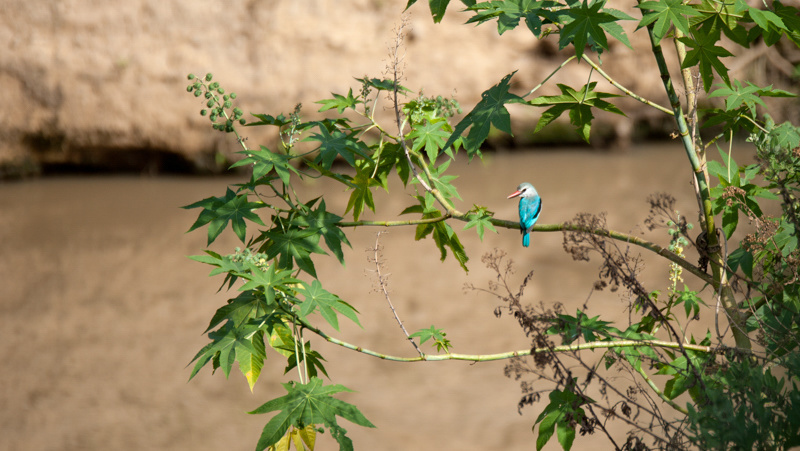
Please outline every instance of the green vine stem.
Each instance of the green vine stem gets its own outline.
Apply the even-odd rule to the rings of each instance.
[[[732,349],[721,345],[716,347],[657,340],[630,340],[608,341],[597,341],[579,344],[566,345],[551,347],[533,348],[494,354],[460,354],[452,353],[432,355],[424,354],[414,357],[403,357],[381,353],[348,343],[333,337],[297,317],[297,322],[307,329],[333,344],[374,357],[389,361],[408,362],[459,360],[477,362],[504,360],[512,358],[550,352],[572,352],[584,350],[618,348],[655,347],[667,349],[682,349],[705,353],[719,353]]]

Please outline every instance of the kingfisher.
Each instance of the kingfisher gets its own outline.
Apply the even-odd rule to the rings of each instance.
[[[523,237],[523,246],[528,247],[530,243],[530,233],[534,225],[538,220],[541,210],[541,199],[537,191],[531,184],[526,182],[519,185],[516,191],[507,197],[509,199],[516,197],[520,197],[519,206],[520,226]]]

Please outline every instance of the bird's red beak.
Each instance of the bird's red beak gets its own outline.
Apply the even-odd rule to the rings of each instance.
[[[515,191],[515,192],[508,196],[507,199],[510,199],[518,196],[523,193],[520,191]]]

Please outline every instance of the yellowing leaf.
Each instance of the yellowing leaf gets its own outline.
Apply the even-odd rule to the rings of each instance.
[[[255,353],[242,352],[237,349],[237,360],[241,371],[247,380],[252,393],[255,384],[259,377],[266,357],[264,340],[263,339],[263,331],[258,331],[253,336],[252,343],[257,352]]]
[[[314,451],[316,436],[317,431],[314,424],[305,425],[305,429],[299,430],[299,434],[303,441],[306,445],[310,451]]]

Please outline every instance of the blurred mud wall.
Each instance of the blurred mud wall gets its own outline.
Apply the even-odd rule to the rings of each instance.
[[[71,165],[109,170],[131,168],[146,162],[154,170],[215,171],[234,156],[236,144],[232,137],[213,131],[199,114],[203,103],[185,92],[187,74],[212,72],[226,90],[238,94],[238,105],[247,113],[286,114],[302,101],[307,115],[319,109],[312,102],[359,86],[353,77],[382,77],[388,62],[388,50],[407,0],[247,0],[232,2],[213,0],[129,0],[125,1],[75,0],[3,0],[0,18],[0,93],[0,176],[35,173],[48,166]],[[454,0],[443,24],[434,25],[424,1],[410,8],[410,31],[405,39],[404,85],[430,95],[454,96],[467,111],[477,102],[482,92],[516,69],[515,89],[521,93],[536,85],[568,56],[559,50],[555,35],[537,42],[524,26],[498,37],[494,25],[463,25],[468,17]],[[661,104],[667,105],[656,69],[646,51],[636,52],[619,45],[603,56],[605,70],[627,87]],[[658,128],[663,118],[634,101],[616,100],[629,117],[600,116],[593,132],[601,143],[624,145],[637,131]],[[732,78],[748,76],[740,71],[761,71],[784,76],[793,69],[790,60],[765,47],[733,67]],[[540,111],[530,108],[515,108],[516,144],[526,144]],[[588,80],[589,67],[584,63],[558,77],[558,82],[580,87]],[[246,129],[251,145],[276,143],[274,130]],[[631,35],[634,49],[650,49],[644,32]],[[617,92],[595,74],[603,90]],[[615,5],[611,6],[630,10],[628,3]],[[629,35],[636,26],[633,21],[627,27]]]

